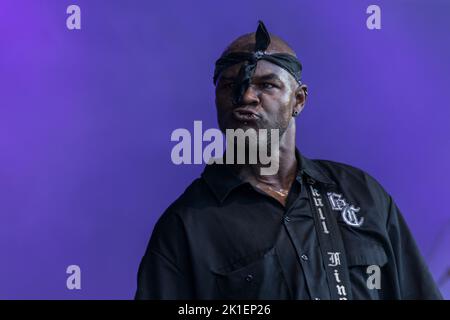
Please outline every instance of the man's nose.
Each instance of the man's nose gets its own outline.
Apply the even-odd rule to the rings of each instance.
[[[240,101],[237,101],[236,105],[238,106],[247,105],[255,105],[259,104],[259,95],[258,91],[255,87],[254,85],[250,84],[246,90],[244,91]]]

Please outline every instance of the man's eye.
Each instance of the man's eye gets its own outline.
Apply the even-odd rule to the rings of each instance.
[[[269,83],[263,83],[261,84],[262,88],[266,89],[270,89],[275,87],[273,84]]]
[[[229,83],[224,83],[222,86],[222,88],[228,89],[232,89],[234,87],[234,83],[232,82],[227,82]]]

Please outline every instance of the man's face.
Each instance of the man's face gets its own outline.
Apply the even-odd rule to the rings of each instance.
[[[296,97],[295,90],[298,86],[290,74],[285,70],[267,61],[259,60],[250,85],[244,94],[240,105],[234,105],[232,101],[233,93],[234,80],[237,76],[242,63],[234,65],[223,71],[218,80],[216,88],[216,106],[218,114],[218,122],[220,128],[224,133],[226,129],[236,129],[240,128],[244,130],[251,128],[256,130],[261,129],[279,129],[280,136],[285,132],[292,118],[292,114],[298,101]]]

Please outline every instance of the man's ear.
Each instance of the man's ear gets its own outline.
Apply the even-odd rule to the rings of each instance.
[[[297,115],[300,114],[304,107],[306,102],[307,94],[308,94],[307,91],[308,90],[307,85],[303,84],[302,84],[295,89],[295,97],[296,101],[294,107],[293,112],[297,114]]]

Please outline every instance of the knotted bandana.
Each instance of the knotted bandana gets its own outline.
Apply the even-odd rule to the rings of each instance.
[[[282,53],[274,53],[270,54],[265,52],[270,43],[270,36],[263,22],[258,20],[258,27],[255,36],[255,46],[253,52],[233,52],[223,55],[216,61],[213,81],[215,86],[221,73],[227,68],[233,65],[243,62],[234,85],[233,94],[233,102],[235,105],[241,103],[243,95],[250,85],[251,79],[255,71],[258,60],[265,60],[277,65],[290,73],[300,85],[301,83],[301,76],[302,66],[298,59],[293,55]]]

